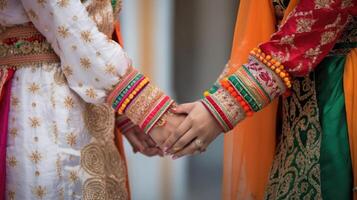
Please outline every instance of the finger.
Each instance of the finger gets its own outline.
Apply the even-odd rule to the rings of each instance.
[[[170,150],[166,152],[168,153],[171,154],[174,154],[179,151],[185,147],[190,143],[197,137],[199,133],[191,129],[179,139],[176,141],[172,148],[168,149]]]
[[[185,119],[173,133],[169,135],[169,136],[164,143],[160,146],[165,152],[174,145],[176,141],[182,137],[187,131],[189,131],[192,125],[192,120],[188,117],[185,118]]]
[[[192,142],[188,145],[188,146],[176,153],[172,156],[172,160],[173,158],[174,160],[182,157],[187,155],[191,155],[195,153],[196,151],[200,151],[199,150],[197,146],[194,141]]]
[[[145,140],[149,146],[150,147],[155,147],[158,145],[151,139],[153,138],[147,137],[147,139]]]
[[[173,113],[178,114],[188,114],[194,107],[195,103],[185,103],[187,104],[183,104],[179,105],[176,107],[172,109]]]
[[[149,157],[155,156],[158,155],[162,156],[163,154],[163,152],[158,148],[147,148],[141,153]]]
[[[126,135],[127,138],[131,145],[135,148],[140,151],[142,151],[146,148],[145,147],[142,143],[136,136],[134,132],[128,132]]]

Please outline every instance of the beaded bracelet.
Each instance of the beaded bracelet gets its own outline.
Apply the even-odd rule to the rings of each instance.
[[[262,50],[258,48],[254,48],[250,53],[250,54],[263,63],[267,66],[279,76],[283,81],[287,88],[291,88],[292,86],[291,82],[291,78],[288,72],[286,71],[284,66],[278,61],[277,61],[269,55],[266,55]]]

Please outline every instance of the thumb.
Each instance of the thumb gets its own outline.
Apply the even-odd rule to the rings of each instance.
[[[188,114],[194,107],[194,103],[185,103],[187,104],[183,104],[176,106],[178,107],[173,108],[172,111],[176,114]]]

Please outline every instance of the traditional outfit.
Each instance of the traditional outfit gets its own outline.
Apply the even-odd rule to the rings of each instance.
[[[247,116],[255,115],[238,125],[233,134],[226,135],[225,146],[223,193],[224,199],[348,199],[356,198],[356,179],[353,175],[356,169],[356,119],[353,114],[356,109],[356,86],[355,82],[356,52],[357,9],[356,2],[351,0],[335,0],[331,1],[309,0],[292,1],[275,0],[262,2],[252,1],[241,1],[234,40],[232,56],[218,83],[209,90],[202,102],[227,132]],[[282,24],[276,29],[281,20]],[[248,56],[248,63],[244,64]]]
[[[114,29],[114,18],[120,9],[120,3],[114,0],[103,1],[99,0],[80,1],[76,0],[0,0],[0,98],[0,172],[0,199],[130,199],[127,184],[127,175],[120,134],[115,141],[115,112],[127,117],[125,124],[137,124],[148,133],[154,126],[162,124],[166,112],[172,104],[172,100],[159,89],[151,84],[149,80],[132,67],[129,59],[119,44],[111,39]]]

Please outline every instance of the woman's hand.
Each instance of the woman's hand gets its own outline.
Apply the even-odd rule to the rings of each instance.
[[[184,121],[173,132],[161,147],[163,148],[164,152],[169,154],[173,154],[173,159],[175,159],[186,155],[190,155],[205,151],[208,145],[221,133],[222,133],[222,129],[209,112],[204,106],[201,102],[195,102],[193,103],[183,104],[174,109],[173,112],[177,114],[188,114]]]
[[[179,125],[184,121],[185,117],[184,115],[175,114],[169,113],[168,112],[164,118],[164,125],[155,127],[148,133],[158,146],[160,146],[166,141],[168,137],[172,135]]]
[[[146,134],[137,126],[133,127],[135,128],[132,128],[125,133],[124,134],[124,135],[127,139],[133,148],[133,152],[135,153],[139,152],[149,157],[157,156],[163,156],[163,151],[159,148],[158,148],[156,144],[151,138],[151,137]]]

